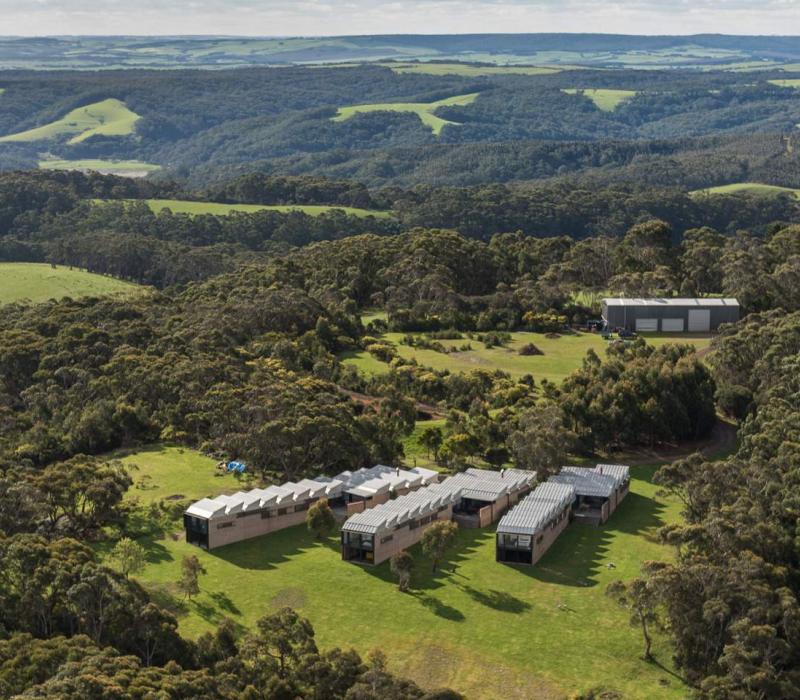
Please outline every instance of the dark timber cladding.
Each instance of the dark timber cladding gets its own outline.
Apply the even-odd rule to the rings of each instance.
[[[704,332],[715,331],[722,323],[733,323],[739,320],[740,310],[738,300],[731,298],[607,298],[602,300],[602,318],[609,329],[623,328],[638,332]]]

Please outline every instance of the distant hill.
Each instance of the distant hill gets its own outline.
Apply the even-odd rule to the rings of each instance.
[[[200,37],[90,37],[0,38],[0,68],[31,68],[102,69],[128,67],[144,68],[153,67],[217,68],[227,66],[274,65],[392,60],[481,61],[491,64],[575,64],[589,66],[622,67],[628,66],[757,67],[759,63],[776,64],[800,61],[800,37],[702,35],[686,36],[640,36],[593,34],[551,34],[392,35],[284,38]]]

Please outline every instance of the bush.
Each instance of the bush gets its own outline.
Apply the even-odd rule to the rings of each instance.
[[[523,356],[530,356],[541,355],[545,354],[534,344],[532,343],[528,343],[519,349],[519,354]]]

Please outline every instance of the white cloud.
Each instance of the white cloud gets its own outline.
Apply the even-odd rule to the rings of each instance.
[[[609,2],[580,0],[348,0],[341,2],[333,0],[195,0],[180,3],[161,0],[39,0],[0,0],[0,35],[109,34],[211,34],[278,35],[317,35],[395,33],[586,32],[661,34],[718,33],[753,34],[800,34],[800,0],[643,0],[616,0]]]

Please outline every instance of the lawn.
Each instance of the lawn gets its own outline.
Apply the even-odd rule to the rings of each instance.
[[[47,159],[38,162],[39,169],[56,170],[72,170],[85,172],[94,171],[103,174],[111,174],[130,177],[144,177],[161,169],[160,165],[148,163],[136,160],[123,160],[79,159],[74,160],[58,159]]]
[[[268,210],[286,213],[292,211],[299,211],[312,216],[317,216],[335,210],[340,210],[349,215],[363,218],[371,216],[378,218],[387,218],[391,215],[389,211],[364,209],[351,207],[331,205],[271,205],[249,204],[232,204],[209,202],[200,202],[184,200],[156,199],[143,200],[156,214],[164,209],[168,209],[175,213],[181,213],[193,215],[209,214],[223,216],[236,212],[250,213]],[[95,200],[101,202],[112,200]],[[138,200],[124,200],[130,202]]]
[[[417,546],[410,551],[417,561],[410,594],[398,593],[386,563],[371,570],[340,561],[338,537],[316,542],[302,526],[236,544],[208,553],[173,537],[141,541],[148,548],[148,565],[139,580],[178,614],[182,633],[192,637],[211,629],[226,615],[244,627],[251,627],[259,617],[288,604],[313,622],[321,648],[354,646],[362,655],[376,647],[387,651],[392,668],[428,687],[450,686],[477,700],[552,698],[598,686],[616,690],[626,698],[677,698],[686,696],[687,689],[669,670],[641,661],[641,633],[628,625],[628,615],[603,595],[611,580],[636,577],[644,560],[671,557],[671,551],[655,541],[656,528],[678,518],[679,504],[656,495],[652,467],[635,467],[630,494],[606,526],[599,528],[571,525],[534,569],[495,564],[493,530],[463,530],[443,570],[433,575]],[[201,594],[189,602],[174,597],[182,556],[197,554],[208,573],[200,578]],[[670,652],[665,639],[657,636],[654,651],[659,661],[669,667]],[[172,483],[168,489],[186,493],[196,488],[193,483]]]
[[[561,91],[571,95],[582,95],[591,99],[598,109],[608,112],[612,112],[622,103],[632,98],[636,95],[636,91],[613,89],[597,89],[569,88]]]
[[[60,119],[45,125],[22,132],[0,137],[0,142],[31,142],[54,139],[71,135],[68,144],[78,144],[95,135],[110,136],[125,136],[133,133],[135,124],[141,117],[128,109],[123,102],[117,99],[107,99],[72,110]]]
[[[158,444],[138,451],[112,453],[108,458],[118,458],[129,468],[134,484],[127,496],[138,498],[143,503],[157,502],[163,499],[181,500],[185,499],[198,500],[207,496],[214,496],[224,492],[232,493],[257,486],[248,479],[229,473],[222,474],[216,470],[216,461],[190,448]]]
[[[405,333],[387,333],[380,337],[395,346],[399,355],[406,359],[416,359],[419,364],[439,370],[468,371],[473,369],[502,370],[517,378],[530,373],[538,382],[545,378],[551,381],[560,382],[573,371],[580,367],[588,349],[593,348],[602,358],[608,343],[597,333],[577,333],[556,338],[548,338],[542,333],[514,332],[510,343],[505,347],[485,348],[482,342],[467,339],[438,341],[448,348],[469,343],[473,346],[471,351],[443,353],[428,349],[415,348],[401,343]],[[370,374],[385,372],[388,366],[365,351],[351,351],[340,355],[342,363],[355,365],[360,371]],[[656,345],[672,342],[691,342],[699,351],[710,344],[710,336],[688,336],[684,334],[646,334],[646,340]],[[519,348],[531,342],[542,351],[544,355],[524,356],[519,354]]]
[[[800,89],[800,78],[793,78],[791,79],[781,79],[769,80],[768,82],[772,84],[780,87],[789,88]]]
[[[332,120],[336,122],[342,122],[351,118],[357,114],[392,111],[396,112],[416,114],[424,124],[432,130],[437,137],[446,125],[458,125],[458,123],[441,118],[434,114],[437,109],[447,106],[466,106],[474,102],[480,93],[469,94],[456,96],[430,103],[383,103],[358,105],[339,108]]]
[[[470,77],[477,77],[497,75],[546,75],[561,72],[563,68],[534,66],[496,66],[474,65],[463,63],[438,63],[428,62],[426,63],[387,63],[383,65],[392,69],[395,73],[402,74],[407,73],[433,75],[437,76],[456,75]]]
[[[690,196],[696,196],[716,194],[735,194],[743,192],[768,195],[784,193],[788,193],[800,198],[800,189],[796,189],[778,186],[749,182],[742,182],[708,188],[690,192]]]
[[[136,292],[142,287],[114,278],[62,266],[53,267],[49,264],[39,263],[0,263],[0,305],[15,302],[27,301],[35,303],[66,297],[96,296]]]

